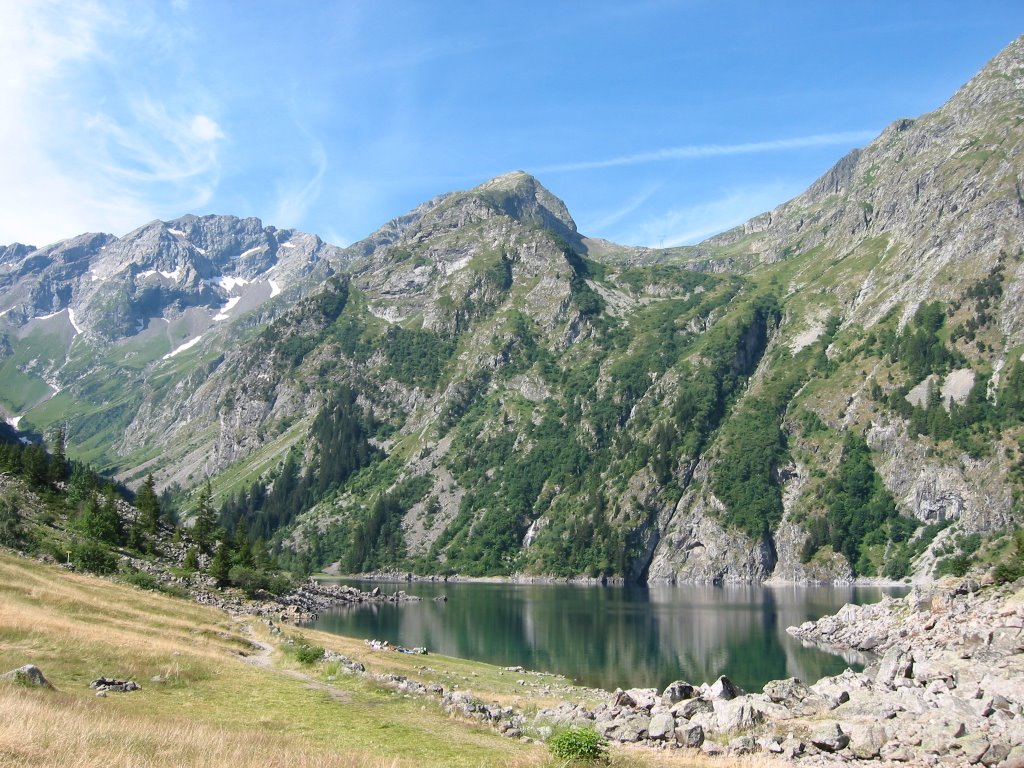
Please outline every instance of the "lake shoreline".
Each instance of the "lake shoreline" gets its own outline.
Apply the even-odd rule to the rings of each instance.
[[[784,588],[791,587],[868,587],[909,589],[913,587],[933,583],[929,581],[911,583],[879,577],[859,577],[851,581],[813,580],[796,581],[772,577],[761,582],[734,581],[696,582],[681,582],[674,580],[659,580],[644,582],[627,582],[623,577],[590,577],[581,575],[568,577],[515,574],[508,576],[469,576],[458,574],[440,574],[422,575],[409,572],[376,572],[352,574],[325,571],[314,574],[310,577],[319,580],[361,581],[387,583],[453,583],[540,584],[620,587],[624,586],[647,587],[688,587],[692,586]]]

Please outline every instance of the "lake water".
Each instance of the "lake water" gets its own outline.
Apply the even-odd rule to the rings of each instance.
[[[694,586],[608,587],[496,583],[424,582],[378,583],[344,580],[366,591],[378,586],[387,593],[399,589],[423,598],[423,602],[348,605],[324,613],[311,627],[343,635],[378,639],[409,647],[423,646],[433,653],[562,674],[581,684],[611,690],[617,687],[662,687],[679,678],[697,684],[725,674],[746,690],[757,691],[769,680],[795,676],[810,683],[825,675],[837,674],[859,662],[853,655],[845,658],[802,644],[788,635],[785,628],[834,612],[845,604],[879,601],[884,594],[904,594],[906,590],[885,590],[875,587],[808,587]],[[447,595],[448,602],[433,602],[437,595]]]

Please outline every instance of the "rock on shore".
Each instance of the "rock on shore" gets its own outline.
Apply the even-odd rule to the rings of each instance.
[[[745,693],[725,677],[697,687],[678,680],[659,693],[657,689],[617,690],[610,701],[591,709],[568,703],[538,712],[535,727],[590,726],[611,740],[666,748],[687,747],[712,755],[763,752],[807,764],[825,765],[874,760],[884,764],[963,766],[1024,766],[1024,601],[1022,585],[981,589],[976,582],[959,581],[918,588],[906,597],[863,606],[847,605],[834,615],[788,630],[808,642],[877,654],[862,674],[848,671],[810,685],[794,678],[769,682],[760,693]]]
[[[322,611],[340,605],[358,603],[381,603],[418,602],[423,599],[400,590],[389,594],[376,587],[370,591],[366,592],[350,586],[320,583],[310,578],[287,594],[275,597],[267,595],[262,599],[246,599],[239,596],[226,595],[220,591],[201,590],[196,595],[196,602],[212,605],[235,613],[269,617],[292,623],[302,623],[314,621]]]

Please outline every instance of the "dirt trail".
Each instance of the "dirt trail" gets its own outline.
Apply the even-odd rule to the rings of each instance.
[[[307,689],[323,691],[334,701],[341,703],[348,703],[352,701],[352,693],[332,685],[316,680],[311,676],[298,670],[283,669],[273,666],[271,658],[275,649],[272,645],[256,638],[252,626],[244,623],[242,630],[252,644],[259,649],[256,653],[242,656],[245,662],[266,670],[270,672],[304,682]]]

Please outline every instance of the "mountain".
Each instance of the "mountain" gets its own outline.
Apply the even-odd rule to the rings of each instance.
[[[966,567],[1017,518],[1014,501],[1024,474],[1024,314],[1020,302],[1024,255],[1024,162],[1021,157],[1024,45],[1018,39],[933,114],[893,123],[870,145],[847,155],[798,198],[697,246],[658,250],[622,246],[582,236],[564,204],[525,172],[506,174],[473,189],[438,196],[346,249],[251,219],[191,216],[147,225],[124,237],[85,235],[40,249],[15,244],[0,251],[0,402],[16,426],[43,434],[66,423],[69,453],[135,482],[151,471],[163,487],[190,489],[211,478],[229,530],[244,521],[251,536],[268,538],[296,566],[487,574],[515,572],[674,581],[849,580],[856,575],[927,576]]]

